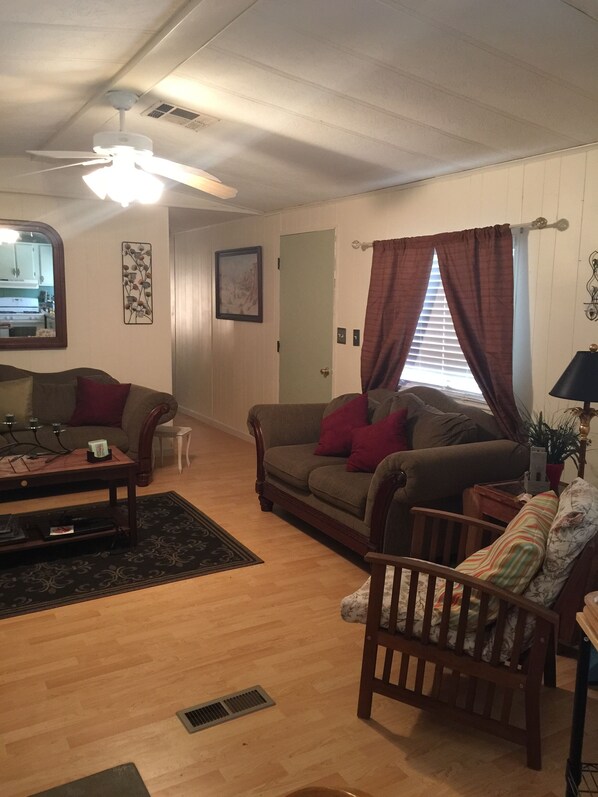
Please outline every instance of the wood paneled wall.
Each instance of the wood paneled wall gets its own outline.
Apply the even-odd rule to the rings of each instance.
[[[531,343],[529,355],[520,357],[524,370],[531,359],[531,378],[522,398],[530,407],[555,411],[567,405],[547,395],[575,352],[598,340],[598,326],[584,315],[585,285],[591,274],[587,256],[598,247],[598,147],[590,147],[449,176],[417,184],[223,224],[176,235],[175,248],[177,398],[188,413],[237,434],[244,435],[247,410],[253,403],[278,401],[278,365],[276,349],[278,330],[278,259],[280,234],[335,228],[337,237],[335,307],[330,332],[338,326],[363,329],[372,251],[353,250],[350,242],[418,235],[503,223],[526,223],[542,215],[551,222],[563,216],[570,221],[568,231],[533,231],[528,234],[528,276],[526,289],[518,292],[525,303]],[[215,250],[261,244],[264,255],[264,324],[253,324],[216,320],[213,311],[213,271]],[[360,389],[360,348],[334,344],[333,371],[333,395]],[[598,459],[591,451],[586,477],[593,480],[598,474]]]

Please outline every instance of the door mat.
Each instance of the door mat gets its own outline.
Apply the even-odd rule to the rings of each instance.
[[[50,789],[30,795],[31,797],[151,797],[134,763],[126,763]]]

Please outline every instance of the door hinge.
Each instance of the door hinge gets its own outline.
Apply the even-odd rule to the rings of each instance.
[[[280,342],[278,339],[276,347],[277,353],[281,352],[280,351]]]
[[[280,271],[280,264],[281,262],[279,257],[277,260],[277,266]]]

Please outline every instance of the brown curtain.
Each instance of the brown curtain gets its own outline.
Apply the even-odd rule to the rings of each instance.
[[[408,355],[424,301],[432,264],[434,248],[434,236],[374,241],[372,267],[364,330],[361,360],[362,391],[382,387],[395,390]]]
[[[372,269],[364,329],[361,363],[362,390],[382,387],[395,390],[405,364],[422,308],[429,279],[434,249],[437,253],[444,290],[462,351],[485,399],[505,434],[513,440],[521,440],[520,420],[513,393],[512,373],[513,319],[513,277],[512,236],[508,224],[436,235],[374,242]]]
[[[441,234],[434,237],[443,286],[460,346],[486,401],[503,431],[510,439],[520,440],[520,420],[513,393],[512,371],[514,281],[513,276],[512,237],[509,225],[496,226]]]

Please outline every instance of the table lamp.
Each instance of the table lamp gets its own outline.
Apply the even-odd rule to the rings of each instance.
[[[591,421],[594,416],[598,414],[598,410],[590,408],[590,402],[598,402],[598,344],[591,344],[588,351],[578,351],[548,395],[583,402],[583,407],[570,408],[569,411],[578,417],[580,429],[580,442],[578,476],[583,478],[586,464],[586,452]]]

